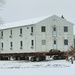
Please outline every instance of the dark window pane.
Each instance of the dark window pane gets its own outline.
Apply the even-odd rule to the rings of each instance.
[[[46,32],[46,27],[44,26],[41,27],[41,32]]]
[[[12,35],[12,30],[10,30],[10,34]]]
[[[56,44],[56,40],[54,40],[54,44]]]
[[[1,36],[3,36],[3,31],[1,31]]]
[[[66,38],[64,41],[64,45],[68,45],[68,40]]]
[[[3,47],[3,42],[2,44],[2,49]]]
[[[20,46],[23,46],[23,42],[21,40],[20,42]]]
[[[66,25],[64,28],[64,32],[68,32],[68,27]]]
[[[53,27],[53,31],[56,31],[56,27]]]
[[[10,47],[12,47],[12,42],[10,42]]]
[[[31,40],[31,46],[35,45],[34,44],[34,40]]]
[[[33,27],[31,27],[31,32],[33,32]]]
[[[20,28],[20,34],[22,34],[22,28]]]

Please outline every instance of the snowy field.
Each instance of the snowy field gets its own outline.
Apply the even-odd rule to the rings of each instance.
[[[46,61],[36,62],[22,61],[0,61],[0,75],[75,75],[75,60],[73,64],[71,64],[71,62],[64,60],[49,60],[51,61]]]

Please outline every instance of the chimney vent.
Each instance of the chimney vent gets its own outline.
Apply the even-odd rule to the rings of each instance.
[[[62,14],[61,18],[64,19],[64,16]]]

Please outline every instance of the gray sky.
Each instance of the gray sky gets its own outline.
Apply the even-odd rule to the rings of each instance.
[[[22,20],[33,18],[38,17],[44,16],[51,15],[55,14],[59,16],[64,15],[65,18],[70,21],[74,23],[75,21],[75,16],[74,18],[75,14],[75,0],[6,0],[6,4],[4,6],[2,11],[0,11],[0,14],[2,18],[3,18],[5,22],[10,22]]]
[[[0,10],[0,15],[3,19],[5,22],[11,22],[23,20],[28,19],[34,18],[38,17],[51,15],[55,14],[60,17],[61,15],[65,15],[63,16],[69,21],[75,24],[75,0],[6,0],[6,3],[3,8],[1,12]]]
[[[73,23],[75,23],[75,0],[6,0],[6,4],[4,6],[2,11],[0,11],[0,15],[4,20],[6,22],[10,22],[22,20],[33,18],[38,17],[44,16],[51,15],[55,14],[59,16],[64,15],[65,18]]]

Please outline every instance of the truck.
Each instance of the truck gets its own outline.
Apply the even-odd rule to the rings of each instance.
[[[59,51],[55,50],[57,51],[53,50],[52,52],[52,50],[48,52],[37,52],[23,53],[6,53],[0,54],[0,60],[29,60],[33,62],[34,61],[38,61],[36,62],[46,60],[47,55],[49,57],[55,56],[52,58],[55,60],[60,58],[61,59],[61,58],[64,54],[64,52]],[[57,58],[58,56],[59,58]],[[65,58],[64,57],[64,59],[65,59]]]

